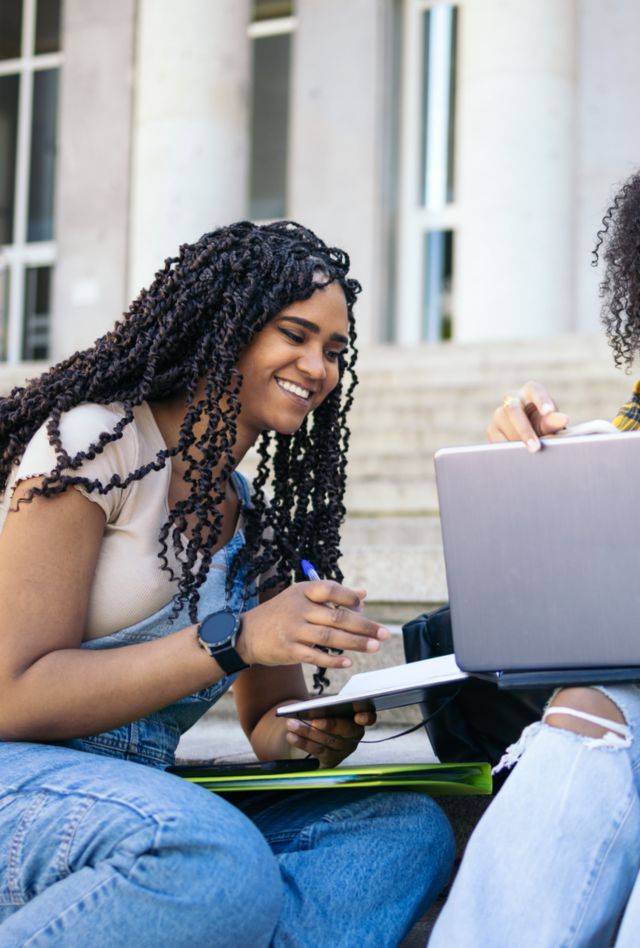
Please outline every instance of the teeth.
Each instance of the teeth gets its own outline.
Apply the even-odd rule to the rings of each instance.
[[[285,380],[277,379],[278,384],[284,389],[303,398],[308,399],[310,396],[310,391]]]

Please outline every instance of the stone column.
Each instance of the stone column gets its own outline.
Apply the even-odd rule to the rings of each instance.
[[[461,5],[458,165],[459,230],[455,250],[456,313],[455,332],[456,339],[522,338],[557,334],[569,330],[573,305],[573,220],[575,201],[575,88],[576,0],[471,0]]]
[[[127,276],[129,181],[131,114],[131,81],[134,38],[135,0],[121,0],[116,4],[106,4],[100,0],[65,0],[63,31],[64,62],[61,71],[61,89],[58,137],[59,149],[56,185],[56,239],[58,260],[55,273],[51,343],[52,359],[56,360],[80,348],[84,348],[113,324],[127,304]]]
[[[249,54],[248,38],[249,0],[193,0],[177,5],[175,0],[139,0],[131,216],[131,253],[130,292],[132,296],[150,282],[164,258],[175,253],[180,243],[194,241],[204,232],[246,215]]]
[[[351,256],[353,273],[365,287],[357,308],[359,339],[366,343],[380,338],[385,300],[385,275],[389,267],[385,245],[384,167],[384,140],[388,113],[384,98],[388,94],[386,36],[391,5],[382,0],[298,0],[292,76],[291,131],[289,178],[289,214],[313,229],[326,241],[343,247]]]

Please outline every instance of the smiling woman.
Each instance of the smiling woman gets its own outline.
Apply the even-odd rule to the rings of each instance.
[[[355,749],[373,715],[330,720],[321,728],[275,718],[275,707],[307,696],[300,662],[332,668],[352,664],[346,652],[375,652],[390,633],[361,613],[365,591],[342,587],[338,559],[346,473],[347,416],[356,379],[353,308],[360,286],[348,276],[349,258],[298,224],[283,222],[262,226],[241,222],[205,235],[169,259],[111,332],[0,402],[0,832],[13,861],[0,861],[0,943],[86,945],[99,927],[104,948],[135,939],[140,948],[191,945],[396,945],[446,881],[452,856],[451,830],[435,802],[419,794],[337,791],[233,805],[168,773],[179,737],[233,684],[238,717],[260,759],[313,755],[324,767],[339,763]],[[256,441],[261,462],[252,486],[235,468]],[[310,556],[328,580],[300,583],[300,555]],[[271,502],[263,489],[272,474]]]
[[[243,377],[252,379],[252,386],[243,399],[242,419],[246,425],[254,424],[253,441],[262,431],[272,429],[283,434],[294,434],[307,413],[317,408],[341,381],[339,360],[348,343],[348,310],[344,292],[338,283],[326,283],[326,279],[310,297],[285,308],[261,330],[240,357],[237,366]]]

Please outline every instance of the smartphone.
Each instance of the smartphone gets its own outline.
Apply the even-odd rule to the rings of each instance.
[[[316,770],[319,766],[319,759],[312,757],[300,759],[289,759],[266,761],[234,762],[213,762],[209,764],[179,765],[167,768],[168,772],[187,778],[198,777],[237,776],[247,776],[263,774],[272,775],[301,772]]]

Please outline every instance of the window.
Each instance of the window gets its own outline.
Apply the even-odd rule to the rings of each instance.
[[[59,75],[61,64],[61,0],[2,0],[0,7],[0,359],[15,362],[24,359],[47,359],[53,265],[55,261],[54,226],[54,195]]]
[[[456,94],[458,8],[453,4],[436,0],[404,0],[402,153],[399,234],[397,325],[396,333],[400,341],[410,344],[421,340],[436,341],[451,337],[454,321],[453,270],[457,214],[455,178]]]
[[[421,338],[430,342],[452,338],[452,284],[453,262],[453,232],[449,230],[429,230],[424,234],[423,294]]]
[[[249,28],[252,50],[252,97],[250,119],[250,139],[251,145],[249,195],[249,216],[255,220],[268,220],[286,216],[287,200],[287,168],[289,117],[289,96],[292,36],[295,25],[293,14],[293,3],[285,0],[254,0],[253,19]]]

